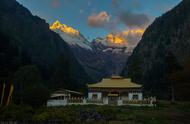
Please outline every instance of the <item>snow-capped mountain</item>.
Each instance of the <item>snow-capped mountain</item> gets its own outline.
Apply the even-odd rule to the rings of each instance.
[[[120,73],[124,66],[129,55],[127,49],[127,42],[123,39],[110,34],[105,38],[98,38],[93,41],[94,42],[89,42],[79,31],[71,27],[64,24],[62,24],[58,21],[55,21],[50,27],[50,29],[59,34],[65,42],[69,45],[75,56],[83,67],[87,73],[94,81],[98,81],[105,77],[109,77],[114,74],[120,74]]]
[[[120,39],[119,37],[116,37],[112,35],[109,35],[105,38],[96,38],[92,43],[93,47],[97,49],[97,50],[101,50],[103,52],[109,52],[117,54],[117,53],[130,54],[132,50],[128,48],[127,40],[126,42],[124,39]]]
[[[87,40],[79,31],[71,27],[64,24],[62,24],[58,21],[54,22],[50,27],[50,29],[59,34],[62,38],[64,40],[70,45],[72,46],[76,46],[90,50],[92,50],[90,42],[88,41]]]
[[[108,35],[104,38],[96,38],[95,41],[97,43],[99,43],[105,46],[112,47],[126,47],[128,45],[127,42],[124,38],[111,34]]]
[[[59,34],[64,41],[69,45],[76,58],[77,58],[80,63],[84,68],[88,75],[95,81],[99,80],[106,75],[103,73],[105,72],[104,69],[105,62],[103,62],[101,57],[97,54],[96,53],[93,48],[91,43],[77,30],[71,27],[64,24],[62,24],[58,21],[55,21],[50,27],[50,29]]]
[[[115,74],[116,75],[120,74],[125,65],[127,60],[131,53],[131,52],[127,47],[127,41],[119,37],[114,36],[114,35],[111,34],[104,38],[98,38],[94,40],[93,39],[92,45],[95,51],[99,53],[101,53],[108,58],[110,63],[112,64],[111,69],[111,74]]]

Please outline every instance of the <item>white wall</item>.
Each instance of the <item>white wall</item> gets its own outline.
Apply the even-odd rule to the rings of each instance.
[[[123,105],[123,100],[117,100],[117,105],[119,106]]]
[[[103,100],[103,104],[107,105],[108,103],[108,97],[104,97]]]
[[[132,100],[133,96],[133,93],[129,93],[128,96],[129,100]]]
[[[67,101],[68,100],[49,100],[48,99],[47,104],[48,107],[55,106],[64,106],[68,104]]]
[[[89,92],[88,95],[88,99],[92,99],[93,94],[96,94],[97,95],[97,99],[102,99],[102,93],[100,92]]]
[[[121,99],[124,100],[129,100],[129,97],[127,96],[121,96]]]
[[[139,100],[143,100],[143,96],[142,93],[139,93]]]
[[[129,100],[133,100],[133,95],[137,95],[138,96],[138,100],[143,100],[143,96],[142,93],[132,92],[134,93],[129,93],[128,96],[129,96]]]

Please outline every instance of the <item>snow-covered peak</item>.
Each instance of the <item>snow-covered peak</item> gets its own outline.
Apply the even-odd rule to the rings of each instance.
[[[117,36],[112,34],[107,35],[105,38],[98,38],[94,40],[96,41],[93,41],[99,44],[101,44],[108,47],[127,47],[128,43],[127,43],[126,39],[125,39],[122,37]]]
[[[63,32],[68,34],[71,35],[76,35],[76,36],[80,35],[80,32],[77,30],[71,27],[64,24],[60,23],[61,22],[57,20],[57,21],[54,22],[50,27],[51,30],[59,30],[63,31]]]
[[[82,48],[89,49],[87,50],[92,50],[90,42],[88,41],[87,40],[83,35],[81,35],[79,31],[71,27],[61,23],[62,22],[56,21],[50,26],[50,28],[51,30],[59,34],[64,41],[66,41],[69,45],[74,46],[78,46]]]
[[[126,41],[124,38],[111,34],[108,35],[104,38],[97,38],[93,41],[93,45],[94,45],[96,49],[100,50],[105,53],[109,52],[110,54],[110,52],[113,53],[127,53],[125,54],[131,53],[132,49],[132,47],[131,49],[128,45],[127,39]]]

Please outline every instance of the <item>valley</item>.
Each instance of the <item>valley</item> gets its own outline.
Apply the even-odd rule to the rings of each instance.
[[[5,0],[1,0],[0,3],[0,123],[14,123],[18,124],[31,123],[46,124],[44,123],[67,124],[140,124],[190,124],[190,108],[190,81],[189,77],[190,69],[190,0],[154,1],[144,0],[140,1],[132,0],[112,0],[108,1],[104,0],[100,2],[95,0]]]

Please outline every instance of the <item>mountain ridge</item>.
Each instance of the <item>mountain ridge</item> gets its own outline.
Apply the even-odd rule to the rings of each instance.
[[[179,67],[182,67],[185,60],[190,57],[190,36],[188,32],[190,29],[190,1],[184,0],[182,2],[171,10],[164,14],[160,17],[155,19],[155,21],[148,27],[143,36],[140,42],[134,50],[127,63],[125,68],[122,73],[124,76],[128,76],[132,78],[137,82],[144,83],[145,91],[153,94],[161,98],[169,99],[171,96],[171,91],[172,83],[169,78],[172,73],[178,71]]]
[[[59,34],[68,44],[76,57],[81,64],[85,69],[88,74],[93,78],[95,82],[99,81],[103,78],[105,77],[109,77],[114,74],[119,74],[122,69],[123,66],[126,61],[129,54],[126,52],[127,50],[126,44],[123,44],[127,41],[123,41],[115,36],[114,38],[114,36],[103,38],[104,40],[98,43],[96,39],[91,42],[90,42],[77,30],[78,33],[74,35],[70,35],[70,32],[64,31],[61,27],[65,28],[70,27],[68,28],[73,28],[64,24],[63,24],[59,21],[55,21],[50,27],[51,30]],[[119,42],[113,42],[119,39]],[[104,42],[108,44],[106,44],[102,43]],[[77,29],[73,29],[71,30],[75,30]],[[109,43],[110,41],[111,45]],[[108,40],[110,39],[111,41]]]

